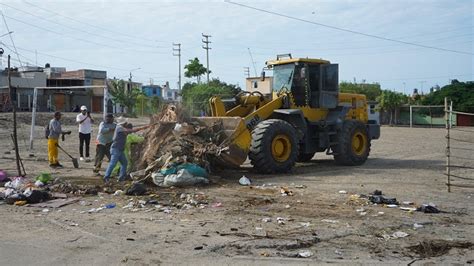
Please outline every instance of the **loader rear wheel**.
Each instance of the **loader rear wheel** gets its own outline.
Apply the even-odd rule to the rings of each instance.
[[[366,126],[362,122],[355,120],[348,120],[344,122],[344,123],[341,131],[338,132],[337,139],[337,144],[335,146],[331,147],[334,153],[334,157],[337,164],[343,165],[347,165],[351,166],[363,164],[367,159],[369,155],[370,149],[370,141],[368,137]]]
[[[277,119],[270,119],[261,122],[256,126],[252,132],[252,138],[249,155],[251,163],[257,172],[267,174],[273,173],[288,172],[294,165],[296,161],[298,151],[297,146],[296,131],[288,122]]]

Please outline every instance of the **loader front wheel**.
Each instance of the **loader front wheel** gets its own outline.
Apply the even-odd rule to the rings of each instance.
[[[348,120],[344,122],[344,123],[341,131],[338,132],[337,137],[337,143],[335,146],[331,147],[334,153],[334,157],[337,164],[344,165],[354,166],[363,164],[367,159],[369,155],[371,142],[368,138],[367,130],[365,124],[359,121],[355,120]]]
[[[294,165],[296,161],[298,152],[296,135],[296,131],[288,122],[277,119],[270,119],[261,122],[256,126],[252,132],[252,138],[249,156],[252,165],[257,172],[267,174],[273,173],[288,172]]]

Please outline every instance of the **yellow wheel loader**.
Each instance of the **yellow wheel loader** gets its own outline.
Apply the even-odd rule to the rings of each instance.
[[[258,92],[242,92],[232,99],[225,99],[215,96],[210,99],[211,116],[199,119],[208,125],[214,125],[219,121],[225,129],[226,139],[222,145],[226,147],[219,156],[220,163],[230,166],[240,166],[248,158],[256,171],[262,173],[275,173],[286,172],[292,169],[296,162],[303,162],[311,160],[316,152],[326,152],[326,154],[333,155],[336,162],[343,165],[360,165],[366,161],[370,152],[371,140],[380,138],[380,126],[374,121],[368,121],[367,104],[365,95],[345,93],[339,93],[338,82],[338,65],[322,59],[294,58],[289,55],[279,55],[276,60],[267,62],[267,67],[273,69],[272,95],[266,96]]]

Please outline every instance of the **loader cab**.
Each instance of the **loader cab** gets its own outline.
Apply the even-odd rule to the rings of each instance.
[[[339,91],[338,84],[338,64],[332,64],[328,61],[319,59],[294,58],[288,59],[278,59],[274,61],[267,62],[268,65],[273,68],[273,84],[272,91],[278,94],[284,92],[290,93],[296,106],[302,107],[307,106],[314,108],[324,108],[328,109],[335,108],[338,104],[338,95]]]

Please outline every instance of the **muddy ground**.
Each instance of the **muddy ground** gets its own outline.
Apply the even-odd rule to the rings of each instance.
[[[210,186],[184,189],[166,189],[150,187],[150,195],[138,197],[119,196],[103,193],[93,196],[85,196],[77,203],[46,211],[35,207],[0,205],[0,265],[110,265],[185,264],[256,264],[263,265],[288,264],[343,263],[347,264],[388,263],[422,265],[429,264],[474,263],[473,189],[453,188],[452,193],[447,193],[444,173],[445,157],[445,129],[383,127],[381,139],[373,142],[370,158],[364,165],[357,167],[337,167],[330,156],[318,155],[310,163],[298,164],[292,173],[269,176],[255,175],[247,163],[240,170],[216,173]],[[74,169],[69,159],[61,153],[61,161],[66,168],[50,171],[46,159],[46,140],[42,138],[42,127],[38,126],[35,132],[34,157],[28,157],[29,124],[21,123],[19,127],[20,148],[28,176],[33,177],[43,171],[51,172],[53,176],[79,183],[101,184],[100,177],[92,173],[93,163],[81,163],[81,169]],[[412,201],[419,204],[432,202],[445,212],[436,214],[404,211],[379,205],[366,205],[362,202],[349,200],[351,194],[368,194],[377,189],[401,201]],[[7,133],[10,123],[4,113],[0,115],[0,159],[0,168],[15,174],[14,153],[6,154],[12,146]],[[62,145],[78,157],[78,137],[71,115],[66,115],[65,122],[74,133]],[[242,174],[252,179],[254,186],[245,188],[237,183]],[[93,208],[115,202],[115,208],[93,212]],[[458,131],[456,135],[474,141],[474,133]],[[155,199],[159,205],[145,204],[142,208],[137,201]],[[471,151],[458,150],[458,157],[474,157]],[[279,189],[283,186],[292,191],[293,196],[282,196]],[[408,233],[406,237],[399,238],[389,237],[398,231]],[[473,160],[460,160],[459,164],[473,166]],[[474,177],[472,170],[464,170],[461,175]],[[133,120],[134,124],[147,123],[147,118]],[[305,252],[312,255],[307,258],[298,257],[298,253]],[[459,147],[474,147],[468,142]],[[133,207],[125,208],[131,200]]]

